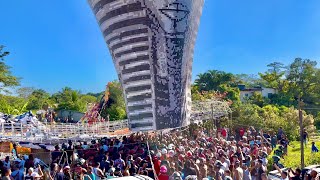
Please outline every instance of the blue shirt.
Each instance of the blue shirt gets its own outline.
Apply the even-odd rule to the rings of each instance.
[[[96,175],[94,173],[90,173],[92,174],[89,174],[89,176],[92,180],[96,180]]]

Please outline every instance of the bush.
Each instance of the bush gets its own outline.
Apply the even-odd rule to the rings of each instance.
[[[290,141],[298,140],[300,136],[299,133],[299,113],[297,109],[291,108],[287,108],[282,106],[278,107],[274,105],[269,105],[262,107],[262,108],[254,104],[241,104],[233,109],[233,116],[236,117],[233,122],[236,128],[240,126],[245,127],[253,126],[257,129],[261,129],[276,132],[281,126],[288,137]],[[315,130],[314,124],[314,120],[312,115],[308,115],[303,111],[303,123],[309,134],[312,134]]]

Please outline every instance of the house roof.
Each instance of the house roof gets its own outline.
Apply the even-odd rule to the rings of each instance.
[[[264,89],[260,88],[250,88],[241,90],[242,91],[248,92],[251,91],[255,92],[256,91],[261,91]]]

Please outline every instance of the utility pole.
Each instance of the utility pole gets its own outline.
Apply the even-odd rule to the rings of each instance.
[[[301,169],[305,168],[304,167],[304,144],[303,140],[304,142],[303,136],[304,132],[303,123],[303,116],[301,107],[302,105],[301,97],[299,96],[298,106],[299,112],[299,117],[300,133],[300,141],[301,157]]]
[[[211,110],[211,118],[214,124],[214,125],[216,128],[217,130],[217,125],[216,121],[214,117],[214,108],[212,103],[210,104]]]

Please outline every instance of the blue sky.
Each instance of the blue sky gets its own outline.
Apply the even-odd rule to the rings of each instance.
[[[110,56],[100,31],[93,15],[85,0],[56,0],[52,1],[30,0],[26,1],[16,0],[0,0],[0,7],[0,44],[5,45],[11,54],[7,59],[8,64],[13,67],[12,71],[18,76],[23,77],[22,86],[41,88],[51,92],[55,92],[66,86],[81,90],[83,92],[98,92],[103,90],[108,81],[118,79]],[[234,73],[242,73],[255,74],[266,70],[266,65],[271,62],[278,61],[285,63],[291,62],[295,57],[310,58],[319,62],[320,56],[320,0],[303,1],[299,0],[270,0],[266,1],[246,0],[206,0],[201,21],[195,52],[193,71],[193,75],[212,69],[222,70]]]

